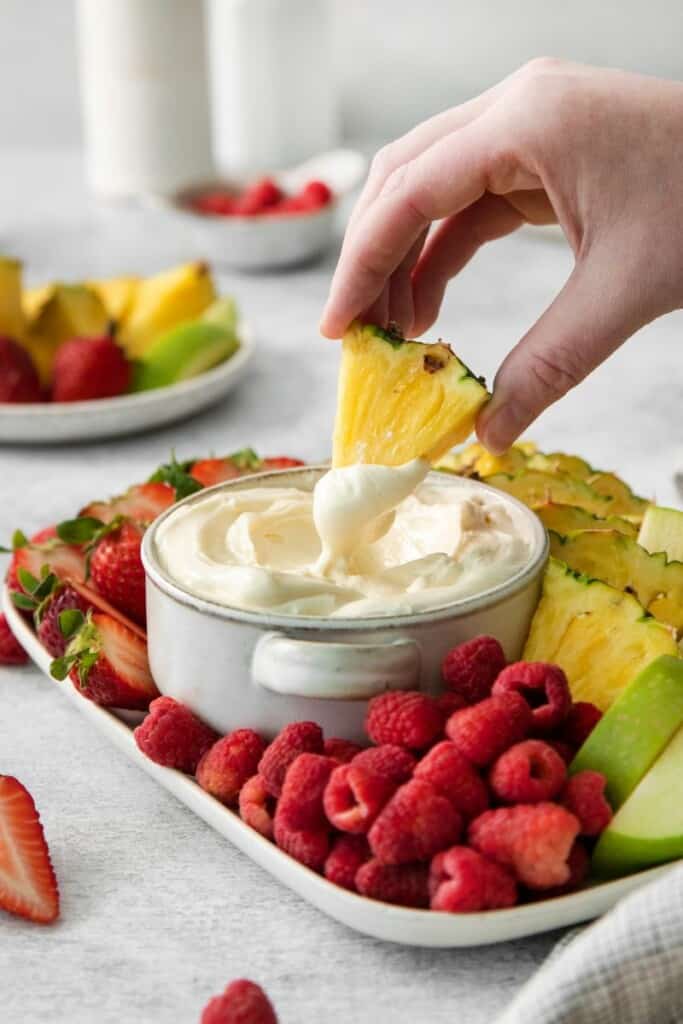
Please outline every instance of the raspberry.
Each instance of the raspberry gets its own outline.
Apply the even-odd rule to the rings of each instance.
[[[277,203],[282,199],[282,191],[271,178],[264,178],[250,185],[234,203],[234,212],[240,215],[249,216],[261,213]]]
[[[565,720],[571,707],[571,698],[568,682],[565,674],[559,666],[541,662],[518,662],[510,665],[501,672],[494,684],[492,691],[493,696],[514,691],[524,697],[532,709],[533,719],[533,732],[538,735],[546,735],[551,732]]]
[[[194,774],[201,756],[218,740],[218,734],[202,722],[183,704],[168,696],[161,696],[152,701],[149,707],[149,712],[143,721],[134,731],[134,736],[139,749],[150,759],[163,766],[175,768],[189,774]]]
[[[494,637],[482,635],[457,646],[447,653],[442,663],[442,676],[447,688],[461,695],[467,704],[474,704],[490,696],[493,684],[500,672],[505,668],[506,660],[502,647]]]
[[[358,834],[366,833],[379,813],[394,793],[400,784],[409,778],[415,763],[414,757],[401,748],[390,744],[361,751],[350,764],[339,765],[332,774],[324,794],[324,808],[330,823],[342,831]]]
[[[303,188],[297,197],[304,207],[308,209],[317,209],[325,206],[329,204],[333,197],[332,192],[326,183],[318,180],[310,180]]]
[[[580,701],[573,703],[559,733],[560,739],[578,749],[583,744],[602,717],[602,712],[593,703]]]
[[[374,858],[361,865],[356,875],[356,887],[358,892],[367,897],[384,902],[410,907],[425,908],[429,906],[428,869],[426,865],[418,864],[387,865]]]
[[[565,808],[555,803],[544,802],[536,804],[523,804],[486,811],[470,824],[468,832],[469,844],[485,856],[513,869],[519,881],[531,889],[544,889],[566,884],[570,876],[568,859],[572,845],[579,831],[579,820]]]
[[[265,747],[265,742],[257,733],[249,729],[239,729],[221,738],[203,755],[197,767],[196,778],[200,786],[227,806],[236,804],[240,791],[244,785],[254,774]]]
[[[484,857],[480,853],[465,846],[455,846],[450,849],[436,855],[431,862],[429,882],[432,910],[456,913],[481,911],[510,907],[517,903],[517,886],[514,878],[507,869]]]
[[[444,715],[434,700],[417,691],[389,691],[374,698],[369,702],[365,725],[368,736],[376,744],[396,744],[418,750],[428,747],[443,729]]]
[[[14,635],[4,614],[0,614],[0,665],[20,665],[25,664],[28,660],[28,656]]]
[[[440,794],[433,786],[421,779],[414,779],[400,787],[378,816],[367,835],[373,855],[383,864],[402,864],[414,861],[427,860],[444,848],[458,841],[462,827],[462,819],[448,799]]]
[[[576,752],[574,747],[568,743],[562,740],[548,739],[545,742],[557,752],[567,766],[572,762]]]
[[[290,765],[303,752],[323,753],[323,734],[321,728],[313,722],[306,721],[292,723],[284,727],[272,743],[268,746],[259,763],[258,770],[269,793],[277,798],[280,794],[285,776]]]
[[[607,779],[601,772],[585,770],[577,773],[568,779],[561,798],[561,803],[579,819],[581,835],[596,837],[607,827],[612,817],[612,809],[604,794]]]
[[[207,1004],[202,1013],[200,1024],[277,1024],[277,1018],[271,1003],[260,986],[246,979],[238,979],[229,984],[221,995],[213,997]]]
[[[540,740],[531,739],[513,745],[498,758],[490,771],[489,784],[495,796],[504,803],[536,803],[551,800],[559,794],[565,783],[567,775],[565,764],[560,755],[552,747]]]
[[[512,744],[525,738],[531,726],[532,712],[523,698],[516,692],[496,695],[454,713],[447,722],[446,733],[465,757],[473,763],[482,766],[490,763]]]
[[[276,830],[279,823],[289,829],[300,830],[327,827],[323,805],[323,795],[331,775],[338,764],[332,759],[318,754],[304,753],[298,756],[288,769],[275,815]]]
[[[370,857],[370,850],[365,836],[349,835],[342,835],[335,840],[324,864],[324,873],[326,878],[335,884],[351,891],[356,891],[355,877],[358,870]]]
[[[446,691],[436,698],[436,703],[442,712],[445,718],[449,717],[456,711],[466,706],[466,702],[462,696],[454,691]]]
[[[590,857],[586,849],[578,839],[573,845],[567,860],[569,871],[569,878],[564,885],[544,890],[538,894],[532,894],[544,899],[553,898],[575,891],[581,886],[588,874],[590,866]]]
[[[273,819],[275,811],[276,801],[268,792],[261,776],[257,774],[247,781],[240,791],[238,803],[240,816],[245,823],[268,839],[273,839]]]
[[[327,827],[323,828],[300,830],[292,829],[282,821],[278,821],[277,813],[274,822],[274,837],[278,847],[294,859],[313,870],[319,871],[323,868],[329,852],[329,832]]]
[[[446,740],[437,744],[422,758],[414,772],[414,777],[423,779],[432,785],[438,792],[447,797],[456,810],[467,820],[476,817],[486,809],[489,803],[487,788],[483,780],[473,766],[460,752],[454,742]]]
[[[363,749],[360,745],[341,738],[332,737],[324,741],[323,753],[327,756],[335,759],[340,763],[347,763],[353,759]]]

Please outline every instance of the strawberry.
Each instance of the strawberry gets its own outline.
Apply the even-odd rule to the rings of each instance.
[[[252,473],[281,469],[291,468],[303,465],[300,460],[282,456],[261,459],[253,449],[247,448],[222,458],[213,458],[196,461],[191,467],[191,476],[202,485],[208,487],[232,479]]]
[[[122,350],[111,337],[103,336],[95,338],[74,338],[60,345],[55,356],[53,371],[52,400],[56,402],[70,402],[111,397],[122,394],[128,390],[131,377],[131,367]]]
[[[297,459],[284,456],[264,458],[262,464],[263,471],[283,470],[286,469],[300,467],[304,465],[302,461]]]
[[[38,606],[34,615],[37,635],[42,645],[53,658],[62,656],[65,652],[68,642],[68,622],[72,620],[62,618],[64,613],[71,612],[85,616],[92,605],[69,584],[57,584],[49,596]]]
[[[175,489],[167,483],[151,481],[133,486],[122,495],[107,501],[96,501],[89,504],[81,510],[80,516],[99,519],[106,524],[118,516],[124,516],[137,522],[146,524],[150,522],[176,501]]]
[[[214,458],[195,461],[191,473],[192,477],[204,487],[210,487],[214,485],[240,476],[240,470],[228,459]]]
[[[30,541],[18,530],[13,537],[13,557],[7,573],[7,583],[9,590],[19,594],[29,592],[43,574],[44,566],[61,580],[84,580],[86,571],[86,556],[81,544],[64,543],[56,534],[56,527],[48,527],[36,534]],[[15,599],[17,606],[31,611],[34,605],[26,605]]]
[[[0,775],[0,907],[13,914],[44,924],[53,922],[59,915],[59,892],[43,830],[33,799],[23,785],[11,776]]]
[[[20,665],[25,664],[28,660],[28,656],[14,635],[5,616],[6,615],[0,614],[0,665]]]
[[[105,613],[88,613],[70,640],[65,656],[52,662],[51,674],[60,681],[69,675],[75,687],[87,698],[100,705],[145,710],[158,693],[149,669],[146,643],[142,638]]]
[[[27,351],[11,338],[4,336],[0,336],[0,403],[27,403],[40,402],[42,398],[40,385],[37,371]]]
[[[119,528],[105,534],[97,543],[92,554],[90,564],[90,575],[98,591],[117,608],[129,616],[136,622],[144,624],[146,616],[145,607],[145,575],[140,554],[142,530],[132,522],[124,521]]]

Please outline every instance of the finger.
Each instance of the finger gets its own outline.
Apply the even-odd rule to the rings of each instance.
[[[413,271],[423,249],[427,235],[427,228],[420,235],[402,262],[389,280],[388,293],[389,298],[388,309],[388,319],[399,325],[405,337],[411,337],[415,334],[414,323],[414,308],[412,278]]]
[[[523,215],[503,198],[487,192],[476,202],[460,213],[445,220],[428,242],[413,273],[412,280],[414,311],[414,330],[419,334],[428,329],[436,320],[448,281],[465,266],[483,244],[513,232],[523,223]]]
[[[321,323],[321,332],[330,337],[339,337],[350,321],[377,299],[387,280],[399,265],[430,222],[461,210],[477,200],[485,191],[489,172],[490,147],[484,118],[437,142],[415,160],[399,169],[386,183],[383,191],[366,211],[347,247],[342,251]]]
[[[593,258],[577,266],[554,302],[503,362],[496,377],[493,398],[478,417],[477,432],[482,443],[495,454],[505,451],[540,413],[582,380],[650,318],[644,313],[645,304],[640,301],[639,288],[614,274],[614,259],[612,254],[603,260]]]
[[[365,323],[375,324],[381,327],[388,326],[389,316],[390,282],[387,282],[378,298],[361,314],[360,319]]]

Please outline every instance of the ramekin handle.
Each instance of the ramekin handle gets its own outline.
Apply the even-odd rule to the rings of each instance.
[[[350,700],[368,699],[388,689],[413,689],[419,687],[421,659],[419,646],[413,639],[400,637],[383,642],[367,643],[341,643],[301,640],[275,632],[270,632],[260,637],[256,644],[252,660],[251,673],[253,682],[278,694],[319,699]]]

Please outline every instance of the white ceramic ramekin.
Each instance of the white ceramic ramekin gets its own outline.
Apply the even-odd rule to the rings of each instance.
[[[548,554],[547,535],[538,517],[514,499],[496,490],[496,496],[526,518],[533,548],[527,565],[507,581],[487,591],[439,609],[414,614],[360,619],[294,617],[229,608],[198,598],[177,585],[162,569],[157,555],[156,538],[159,527],[178,505],[161,515],[146,532],[141,553],[147,577],[147,622],[150,665],[159,690],[185,703],[222,734],[238,727],[251,727],[270,737],[288,722],[307,719],[318,722],[327,734],[361,740],[367,700],[386,689],[419,689],[434,693],[440,689],[440,663],[451,646],[484,633],[498,637],[509,659],[519,658],[540,593],[542,575]],[[210,491],[289,485],[311,490],[325,468],[315,467],[255,475],[218,485]],[[439,473],[439,481],[451,486],[488,487]],[[184,503],[203,501],[209,490],[185,498]]]

